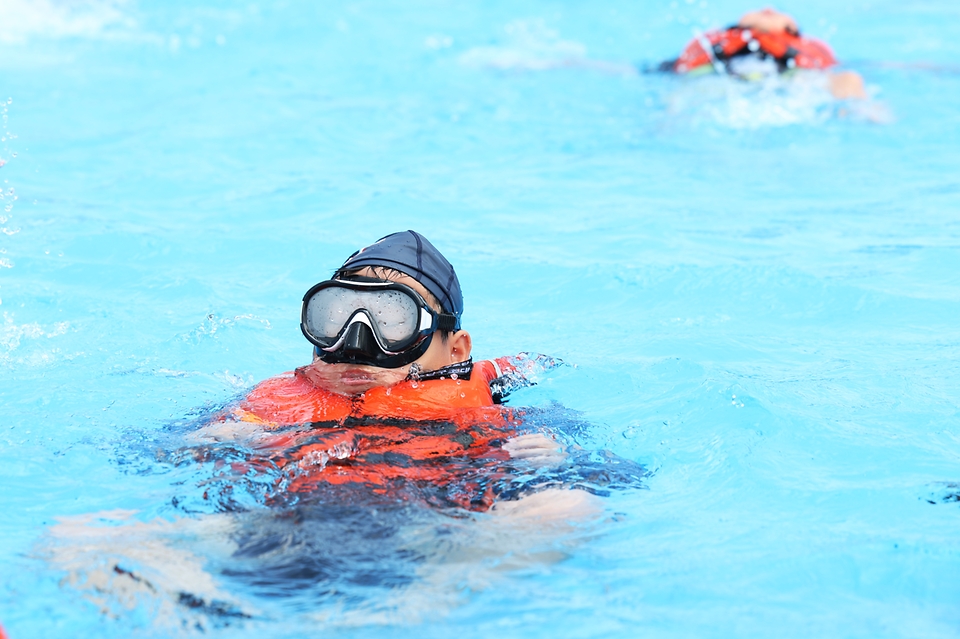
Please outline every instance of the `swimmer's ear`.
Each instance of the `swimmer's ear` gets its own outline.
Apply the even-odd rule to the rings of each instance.
[[[451,335],[447,340],[447,344],[452,363],[457,363],[465,361],[469,358],[472,351],[472,340],[470,334],[464,330],[458,330]]]

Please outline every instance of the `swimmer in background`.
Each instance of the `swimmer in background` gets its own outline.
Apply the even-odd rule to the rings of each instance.
[[[778,74],[791,74],[803,69],[826,71],[830,93],[837,99],[867,99],[862,77],[853,71],[831,71],[838,63],[829,47],[822,41],[801,35],[796,21],[790,16],[770,8],[745,13],[736,24],[725,29],[699,34],[688,44],[678,58],[661,63],[656,70],[687,75],[716,73],[748,80],[758,80]]]
[[[759,80],[775,76],[788,77],[806,70],[823,72],[826,88],[835,100],[862,100],[868,98],[861,75],[854,72],[834,70],[838,63],[829,47],[817,39],[801,35],[796,21],[788,15],[769,8],[747,13],[733,26],[696,35],[678,58],[651,65],[590,59],[579,50],[572,55],[564,49],[561,56],[543,56],[536,50],[528,53],[506,50],[511,55],[496,55],[486,48],[480,48],[463,57],[466,62],[501,69],[537,71],[576,68],[623,76],[636,76],[642,73],[661,72],[692,76],[715,73],[745,80]],[[868,114],[869,119],[884,120],[883,114]]]

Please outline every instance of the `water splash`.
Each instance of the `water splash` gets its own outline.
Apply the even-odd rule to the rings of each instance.
[[[329,448],[323,449],[316,449],[308,451],[297,463],[298,469],[312,472],[317,472],[323,469],[331,459],[340,460],[347,459],[357,454],[359,450],[354,440],[339,442]]]
[[[5,101],[0,101],[0,142],[2,146],[0,150],[0,168],[4,167],[9,161],[4,158],[16,158],[18,152],[10,150],[8,142],[18,139],[17,135],[8,131],[9,107],[13,102],[13,98],[9,98]],[[5,226],[11,219],[10,215],[18,198],[15,188],[9,185],[9,181],[5,179],[0,187],[0,206],[4,210],[0,214],[0,234],[11,236],[17,234],[21,229]],[[8,258],[0,257],[0,268],[12,268],[15,264]],[[6,254],[6,249],[0,247],[0,255]]]
[[[667,114],[673,117],[687,120],[694,125],[708,124],[739,130],[810,124],[817,125],[836,118],[843,118],[885,124],[893,120],[891,114],[881,103],[870,100],[838,101],[830,94],[828,73],[805,71],[789,76],[771,76],[759,81],[747,82],[728,77],[714,76],[681,79],[681,85],[665,97]]]
[[[195,343],[205,339],[212,338],[216,339],[218,334],[226,329],[245,324],[252,325],[258,324],[267,330],[273,329],[271,323],[266,319],[250,314],[242,314],[229,317],[222,317],[216,313],[209,313],[195,330],[180,336],[181,340]]]
[[[53,361],[57,350],[38,352],[34,348],[16,358],[15,353],[29,343],[35,347],[41,339],[52,339],[66,334],[70,327],[69,322],[57,322],[51,326],[45,327],[38,323],[17,324],[11,314],[3,313],[3,321],[0,325],[0,363],[6,364],[19,363],[28,363],[34,365],[44,364]]]
[[[534,386],[542,381],[547,373],[565,365],[563,361],[557,358],[541,354],[522,352],[517,355],[507,359],[508,366],[501,376],[491,383],[491,390],[496,401],[500,401],[515,391],[528,386]]]

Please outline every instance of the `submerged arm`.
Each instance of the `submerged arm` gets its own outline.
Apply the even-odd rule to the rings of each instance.
[[[868,97],[865,88],[863,79],[858,73],[851,71],[843,71],[841,72],[831,73],[829,77],[829,89],[832,95],[837,99],[864,99]]]

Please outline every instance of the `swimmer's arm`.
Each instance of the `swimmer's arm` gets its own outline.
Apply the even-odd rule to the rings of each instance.
[[[599,517],[603,512],[603,504],[600,498],[583,490],[555,488],[551,488],[510,501],[496,502],[491,509],[495,521],[507,522],[513,525],[520,525],[528,529],[537,528],[575,525]]]
[[[198,428],[187,436],[188,442],[202,444],[244,441],[248,441],[278,429],[279,425],[273,422],[266,421],[253,413],[240,407],[223,412]]]
[[[219,421],[206,424],[186,436],[188,443],[199,444],[233,442],[247,440],[264,432],[264,426],[256,423],[240,421]]]
[[[114,510],[58,519],[38,544],[39,554],[55,569],[67,573],[64,582],[101,607],[103,612],[117,615],[124,614],[134,604],[150,601],[157,616],[156,621],[177,621],[177,603],[199,613],[210,607],[216,610],[229,610],[238,616],[250,616],[241,609],[243,603],[223,589],[216,577],[205,568],[209,555],[215,552],[229,558],[235,551],[232,536],[236,527],[235,516],[215,514],[169,521],[159,519],[143,522],[137,520],[135,511]]]
[[[522,460],[533,465],[542,467],[557,466],[567,459],[568,455],[560,443],[540,433],[531,433],[510,439],[503,445],[503,449],[509,453],[512,459]]]
[[[829,89],[834,98],[842,100],[851,99],[867,99],[867,95],[863,79],[858,73],[851,71],[843,71],[829,74]]]

